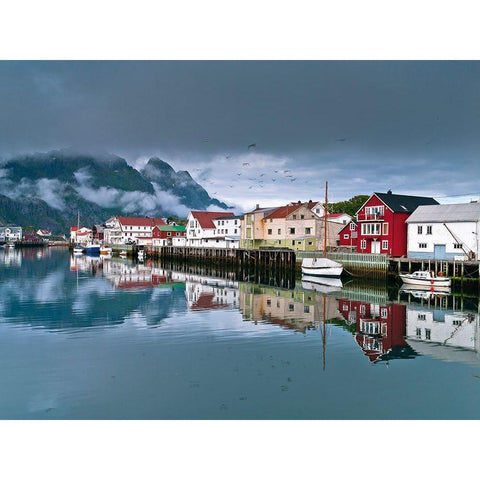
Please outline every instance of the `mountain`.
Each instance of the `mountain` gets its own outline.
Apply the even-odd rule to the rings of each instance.
[[[94,155],[77,153],[69,150],[57,150],[52,152],[17,156],[0,164],[0,225],[9,223],[48,229],[55,233],[68,233],[70,226],[77,224],[77,216],[79,212],[81,224],[89,226],[103,222],[112,215],[167,216],[186,217],[190,209],[206,209],[211,206],[221,209],[227,209],[228,205],[209,196],[205,189],[194,180],[187,171],[176,171],[167,163],[158,158],[151,158],[141,171],[132,167],[121,157],[109,154]]]

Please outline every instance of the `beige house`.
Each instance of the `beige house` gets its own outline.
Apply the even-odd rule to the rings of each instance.
[[[312,202],[298,202],[275,208],[258,208],[245,214],[241,226],[241,248],[289,248],[295,250],[307,251],[322,250],[324,245],[324,234],[325,224],[324,219],[312,212]],[[327,220],[327,245],[330,247],[338,245],[339,233],[343,225]]]

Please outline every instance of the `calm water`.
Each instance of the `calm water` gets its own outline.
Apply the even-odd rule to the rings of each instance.
[[[133,265],[130,261],[70,257],[68,251],[56,249],[0,251],[0,418],[10,419],[480,419],[480,336],[477,298],[420,296],[383,286],[350,284],[315,292],[308,283],[297,282],[294,290],[263,286],[210,276],[166,270],[154,265]]]

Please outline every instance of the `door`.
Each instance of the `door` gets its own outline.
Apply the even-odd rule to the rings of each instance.
[[[446,257],[446,246],[445,244],[441,245],[435,244],[434,247],[434,259],[445,259]]]
[[[380,253],[380,241],[376,240],[372,240],[371,245],[371,253],[381,254]]]

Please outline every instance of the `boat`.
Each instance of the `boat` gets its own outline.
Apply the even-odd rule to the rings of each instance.
[[[5,247],[8,248],[15,248],[15,246],[14,242],[9,242],[7,243],[6,243]]]
[[[83,254],[83,246],[79,245],[75,245],[73,249],[73,253],[77,255]]]
[[[343,271],[343,266],[339,263],[327,258],[327,234],[328,198],[327,194],[328,188],[328,183],[326,181],[324,219],[325,217],[324,238],[324,254],[323,258],[304,258],[302,261],[302,274],[305,275],[311,276],[330,277],[339,278]]]
[[[111,255],[112,253],[112,249],[109,247],[102,246],[99,251],[101,255]]]
[[[100,246],[99,244],[95,244],[91,242],[88,242],[83,248],[83,252],[85,253],[96,254],[100,254]]]
[[[443,275],[437,275],[432,271],[416,271],[410,274],[401,274],[399,275],[404,284],[413,285],[429,289],[432,287],[451,287],[451,280]]]
[[[126,250],[122,250],[119,255],[121,256],[119,257],[125,258],[127,257],[127,253]]]

